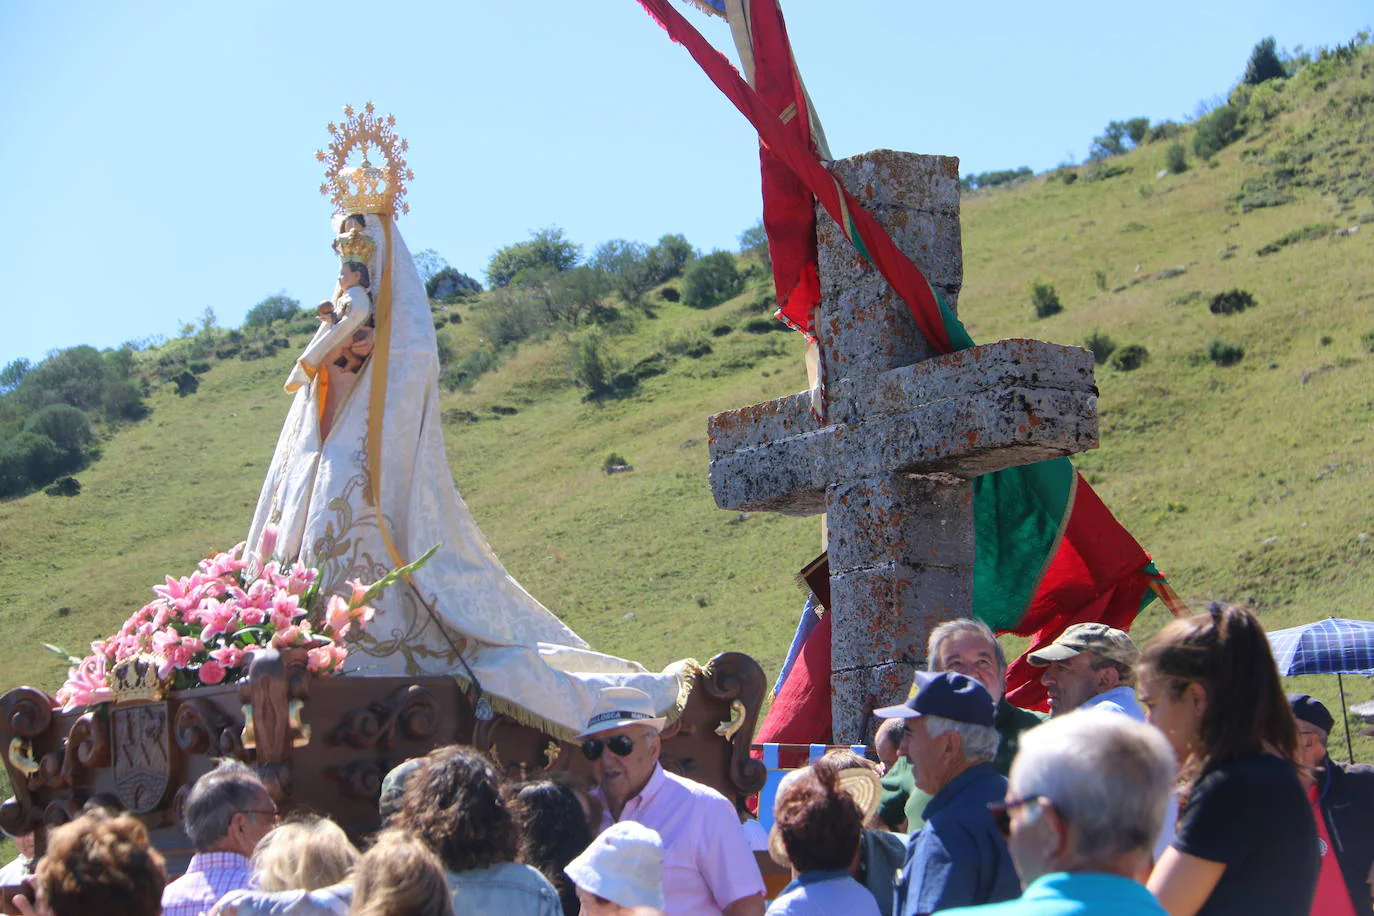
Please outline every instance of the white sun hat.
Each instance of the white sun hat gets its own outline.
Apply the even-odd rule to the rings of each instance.
[[[595,707],[583,732],[577,736],[579,740],[624,726],[637,724],[650,726],[660,732],[666,727],[667,719],[658,715],[649,694],[637,688],[625,686],[605,687],[600,693]]]
[[[621,821],[610,826],[595,839],[586,850],[567,865],[564,871],[580,889],[625,907],[649,907],[660,911],[664,909],[662,875],[664,855],[661,837],[657,832],[635,821]]]

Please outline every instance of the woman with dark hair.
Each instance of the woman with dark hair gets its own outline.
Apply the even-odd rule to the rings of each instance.
[[[774,840],[770,840],[770,854],[791,867],[793,879],[767,909],[766,916],[878,916],[879,910],[871,893],[853,878],[850,869],[858,855],[864,817],[853,797],[840,787],[840,764],[824,757],[787,779],[779,790],[774,809]]]
[[[437,749],[426,758],[426,764],[408,779],[400,808],[387,825],[408,832],[426,843],[438,856],[447,873],[455,910],[460,913],[499,913],[503,916],[560,916],[559,897],[550,882],[532,866],[517,863],[521,839],[519,826],[503,794],[503,779],[488,758],[468,746],[451,746]]]
[[[1212,604],[1206,613],[1170,622],[1147,646],[1139,661],[1139,693],[1149,721],[1166,734],[1181,765],[1177,837],[1155,865],[1147,885],[1171,916],[1253,913],[1269,916],[1309,916],[1320,862],[1317,835],[1297,769],[1297,730],[1266,636],[1256,617],[1245,609]]]
[[[580,909],[576,888],[564,872],[564,868],[587,848],[594,837],[575,789],[560,780],[536,779],[517,787],[513,800],[513,805],[522,834],[520,861],[537,869],[553,884],[561,899],[564,916],[578,916]]]

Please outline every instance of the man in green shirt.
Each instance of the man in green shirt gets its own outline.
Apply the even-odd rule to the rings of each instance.
[[[954,671],[977,680],[989,691],[996,704],[994,725],[1000,736],[999,748],[992,764],[999,773],[1007,775],[1018,748],[1021,734],[1045,720],[1044,715],[1012,706],[1005,698],[1005,678],[1007,663],[1004,651],[989,627],[975,619],[958,619],[939,624],[929,636],[927,656],[929,672]],[[892,829],[900,828],[904,817],[906,832],[914,832],[922,826],[921,813],[930,798],[915,787],[913,775],[900,757],[883,778],[883,793],[878,816]]]

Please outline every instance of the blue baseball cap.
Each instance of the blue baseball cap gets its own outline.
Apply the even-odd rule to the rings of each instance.
[[[971,678],[955,672],[932,673],[918,672],[915,677],[912,694],[904,704],[875,710],[874,715],[879,718],[917,718],[927,714],[960,722],[989,727],[994,727],[995,705],[990,694],[982,684]]]

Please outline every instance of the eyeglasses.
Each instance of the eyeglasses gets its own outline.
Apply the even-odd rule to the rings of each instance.
[[[248,809],[238,812],[255,817],[260,816],[264,816],[268,817],[274,821],[280,820],[279,810],[275,809]]]
[[[608,748],[615,755],[621,757],[627,756],[634,750],[634,740],[630,735],[622,734],[616,734],[607,739],[593,738],[583,741],[581,748],[584,755],[589,761],[596,761],[601,757],[604,749]]]
[[[1030,804],[1042,804],[1045,800],[1040,795],[988,803],[987,808],[993,819],[995,826],[1004,839],[1011,838],[1011,810]]]

